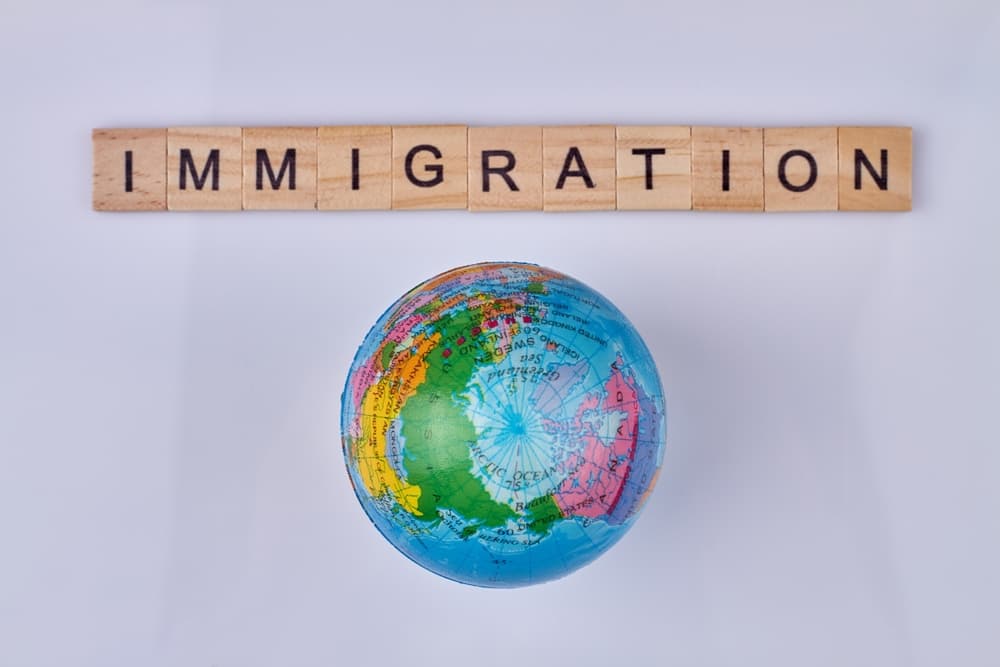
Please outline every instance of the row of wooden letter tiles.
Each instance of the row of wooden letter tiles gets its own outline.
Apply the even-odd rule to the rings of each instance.
[[[907,127],[822,127],[780,128],[600,125],[479,127],[441,125],[435,126],[215,127],[184,127],[164,129],[99,129],[93,131],[93,205],[95,210],[432,209],[583,211],[587,210],[727,210],[738,211],[911,210],[912,132]]]

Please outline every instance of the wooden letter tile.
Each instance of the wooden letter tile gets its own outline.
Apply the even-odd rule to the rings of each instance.
[[[615,139],[615,125],[592,125],[588,126],[560,126],[543,128],[544,211],[613,210],[616,204]]]
[[[318,208],[324,210],[339,210],[390,209],[392,202],[392,130],[390,126],[330,126],[318,128]]]
[[[764,165],[765,211],[824,211],[837,210],[838,194],[838,140],[836,127],[817,127],[813,128],[765,128],[764,133]]]
[[[93,210],[112,211],[149,211],[166,209],[166,161],[167,139],[165,129],[97,129],[92,132],[93,150]]]
[[[315,209],[317,200],[317,129],[313,127],[264,127],[243,129],[243,208],[248,209]]]
[[[760,128],[692,127],[692,201],[694,210],[762,211],[764,203],[763,180],[763,134]]]
[[[910,211],[912,206],[912,129],[907,127],[840,127],[839,132],[839,210],[901,211]]]
[[[691,206],[691,128],[686,126],[618,126],[617,131],[617,208],[621,210],[645,210],[668,209],[690,210]]]
[[[184,127],[167,129],[167,207],[171,210],[240,210],[242,206],[242,130],[238,127]]]
[[[539,210],[543,209],[542,186],[542,128],[538,126],[509,126],[505,127],[469,127],[468,134],[469,168],[468,172],[469,208],[473,211],[529,210]]]
[[[467,128],[463,125],[442,125],[438,126],[393,126],[392,131],[392,151],[393,171],[392,208],[397,209],[463,209],[467,207],[468,164],[467,159]]]

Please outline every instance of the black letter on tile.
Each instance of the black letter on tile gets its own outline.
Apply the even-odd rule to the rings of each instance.
[[[352,158],[351,189],[356,190],[360,189],[359,150],[358,148],[352,148],[351,154]]]
[[[132,162],[133,154],[131,150],[125,150],[124,157],[125,162],[124,166],[125,172],[125,192],[133,192],[132,171]]]
[[[818,174],[818,170],[816,161],[813,155],[804,150],[795,149],[787,152],[783,154],[779,161],[778,168],[778,176],[779,180],[784,187],[790,191],[795,192],[803,192],[808,190],[815,185]],[[793,185],[788,181],[786,173],[786,165],[788,160],[793,157],[802,157],[806,159],[809,165],[810,171],[808,178],[802,185]]]
[[[220,153],[219,149],[211,149],[204,168],[199,176],[196,170],[193,158],[190,149],[184,148],[180,152],[179,190],[187,190],[187,172],[190,170],[195,189],[202,190],[208,178],[209,172],[211,172],[211,190],[215,191],[219,190],[219,165]]]
[[[874,167],[865,154],[861,149],[855,149],[854,155],[855,161],[854,190],[861,190],[861,169],[863,165],[875,181],[880,190],[884,191],[888,189],[888,153],[887,149],[881,149],[880,154],[880,161],[881,173],[876,173]]]
[[[645,190],[653,190],[652,156],[657,155],[663,155],[667,152],[665,148],[632,148],[632,155],[645,155]]]
[[[730,176],[729,172],[730,168],[730,152],[727,148],[722,151],[722,190],[728,192],[730,189]]]
[[[568,151],[561,171],[557,180],[556,189],[563,189],[567,177],[579,177],[583,178],[585,184],[588,189],[596,187],[583,160],[578,147],[572,146]],[[570,168],[575,160],[579,168],[574,170]]]
[[[256,190],[263,190],[263,173],[265,168],[273,191],[279,189],[287,169],[289,190],[296,190],[296,149],[290,148],[286,150],[277,175],[274,174],[266,149],[256,149]]]
[[[424,170],[435,175],[429,179],[423,180],[417,178],[413,171],[413,162],[417,153],[426,151],[432,154],[435,159],[441,159],[442,155],[439,149],[433,145],[425,144],[421,144],[410,149],[405,158],[405,174],[410,182],[419,187],[432,187],[440,184],[443,180],[444,166],[439,164],[424,165]]]
[[[509,172],[513,170],[516,164],[516,160],[514,155],[511,151],[503,150],[484,150],[481,155],[482,175],[482,192],[490,192],[489,178],[490,174],[497,174],[501,176],[508,186],[511,191],[520,191],[514,180],[509,176]],[[491,157],[502,157],[506,158],[506,165],[501,167],[490,167],[489,162]]]

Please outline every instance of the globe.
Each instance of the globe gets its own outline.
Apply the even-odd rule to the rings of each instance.
[[[650,352],[632,325],[610,301],[578,280],[553,270],[525,263],[485,263],[457,268],[427,280],[401,297],[380,317],[364,339],[351,366],[342,400],[342,439],[347,469],[357,498],[373,524],[389,542],[412,561],[447,579],[484,587],[521,587],[561,577],[594,560],[619,540],[632,525],[654,485],[662,461],[666,423],[663,390]]]

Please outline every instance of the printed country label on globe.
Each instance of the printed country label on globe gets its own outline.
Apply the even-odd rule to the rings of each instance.
[[[631,525],[653,486],[662,461],[666,422],[663,393],[652,357],[635,329],[611,302],[582,283],[559,272],[529,264],[487,263],[454,269],[429,280],[410,291],[385,312],[365,338],[352,364],[342,402],[342,431],[346,464],[358,499],[375,526],[399,550],[420,565],[449,579],[481,586],[504,587],[533,584],[563,576],[588,563],[614,544]]]

